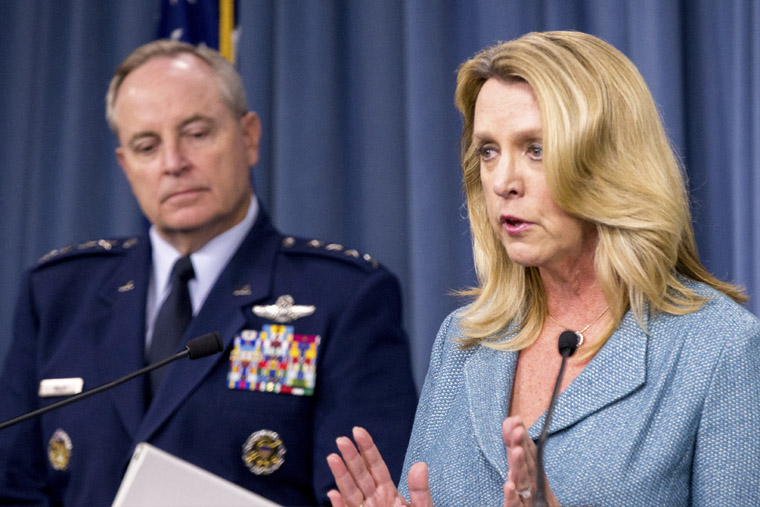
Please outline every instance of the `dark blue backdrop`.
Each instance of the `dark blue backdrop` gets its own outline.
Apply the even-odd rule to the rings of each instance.
[[[457,65],[483,47],[533,30],[576,29],[599,35],[626,53],[639,67],[655,96],[670,134],[685,163],[690,181],[698,239],[705,263],[719,276],[745,284],[751,296],[760,288],[757,233],[760,210],[760,84],[760,2],[752,0],[346,0],[340,1],[240,0],[238,60],[252,108],[260,113],[265,131],[260,162],[253,171],[256,190],[283,231],[342,243],[374,255],[400,276],[404,289],[407,328],[411,337],[418,382],[426,370],[430,345],[443,316],[461,303],[447,293],[473,282],[468,230],[462,206],[458,160],[459,117],[452,104]],[[103,118],[103,97],[112,71],[131,50],[156,36],[160,0],[7,0],[0,5],[1,60],[0,195],[3,240],[0,244],[0,357],[10,341],[11,314],[20,273],[50,249],[95,238],[131,234],[143,227],[142,219],[113,155],[115,144]],[[752,299],[748,306],[757,313],[760,304]]]

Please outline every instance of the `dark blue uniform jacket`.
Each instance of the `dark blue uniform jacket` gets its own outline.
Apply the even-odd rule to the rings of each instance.
[[[168,365],[165,380],[146,410],[145,377],[134,379],[113,389],[0,431],[0,502],[16,504],[25,499],[39,505],[108,505],[112,502],[136,444],[145,441],[279,503],[287,505],[310,505],[327,502],[326,493],[334,484],[325,460],[339,435],[349,435],[354,424],[366,427],[371,433],[397,481],[405,452],[416,405],[407,338],[401,326],[400,288],[395,277],[371,258],[337,245],[281,236],[261,209],[253,228],[220,276],[205,303],[186,330],[185,340],[217,330],[225,340],[223,353],[193,361],[184,359]],[[146,297],[152,253],[147,236],[125,240],[92,242],[52,253],[24,277],[16,310],[13,341],[0,382],[0,419],[4,420],[62,399],[37,395],[41,379],[83,378],[85,391],[144,367]],[[292,333],[320,337],[313,395],[297,395],[229,388],[228,379],[234,337],[243,330],[261,331],[271,324],[291,326]],[[314,312],[284,325],[253,312],[253,306],[268,307],[287,294],[298,307],[314,307]],[[266,457],[245,455],[243,446],[252,434],[271,436],[279,437],[280,466],[274,465]]]

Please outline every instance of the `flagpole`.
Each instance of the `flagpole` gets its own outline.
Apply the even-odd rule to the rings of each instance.
[[[234,25],[234,0],[219,0],[219,52],[234,64],[235,60],[233,37]]]

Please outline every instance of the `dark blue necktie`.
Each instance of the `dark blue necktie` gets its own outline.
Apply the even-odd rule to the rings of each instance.
[[[192,318],[192,306],[187,282],[196,276],[189,256],[178,258],[175,263],[170,276],[171,291],[162,305],[155,320],[148,358],[148,365],[175,355],[179,351],[181,338],[188,324]],[[150,392],[151,396],[155,393],[163,377],[166,367],[153,370],[150,374]]]

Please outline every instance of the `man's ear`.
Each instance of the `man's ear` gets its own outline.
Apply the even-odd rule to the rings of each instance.
[[[241,118],[241,125],[246,144],[247,159],[249,167],[254,165],[258,162],[259,156],[259,145],[262,131],[260,119],[255,112],[249,111]]]
[[[115,155],[117,162],[121,168],[126,177],[129,182],[130,179],[130,175],[128,171],[128,167],[127,167],[123,148],[120,144],[115,150]]]

